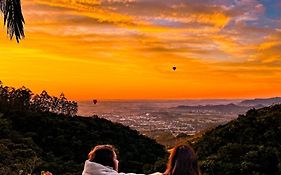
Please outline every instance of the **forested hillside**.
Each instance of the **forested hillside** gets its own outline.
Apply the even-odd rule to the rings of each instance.
[[[269,107],[256,110],[256,109],[249,110],[246,115],[242,115],[227,124],[218,127],[206,133],[194,146],[198,150],[198,155],[202,165],[201,168],[204,174],[217,175],[280,175],[281,173],[281,105],[277,105]]]
[[[138,173],[159,171],[163,170],[167,153],[164,147],[153,140],[128,127],[99,118],[97,116],[89,117],[84,117],[76,116],[77,108],[77,102],[68,101],[62,94],[60,97],[51,97],[45,90],[39,95],[35,95],[28,89],[24,87],[17,89],[0,84],[0,175],[16,175],[21,174],[18,172],[39,174],[43,170],[47,170],[57,175],[68,174],[81,174],[83,168],[83,164],[86,159],[89,152],[95,145],[102,144],[112,144],[119,150],[120,170],[126,172],[138,172]]]
[[[120,170],[128,172],[152,172],[156,170],[160,170],[164,167],[162,158],[166,155],[164,147],[158,144],[153,140],[141,135],[136,131],[124,126],[120,124],[115,124],[107,120],[98,118],[72,117],[50,113],[32,113],[13,112],[9,113],[1,114],[0,123],[0,175],[5,174],[9,175],[16,174],[21,170],[28,172],[45,170],[49,170],[55,174],[81,174],[83,168],[83,164],[87,157],[88,152],[97,144],[114,144],[119,151]]]

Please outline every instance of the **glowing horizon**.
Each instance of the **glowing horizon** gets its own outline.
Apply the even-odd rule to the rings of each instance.
[[[259,98],[281,96],[281,22],[281,1],[275,0],[215,0],[211,1],[207,0],[112,0],[23,0],[23,11],[26,22],[25,28],[26,38],[18,44],[14,41],[9,41],[3,28],[0,37],[0,79],[6,85],[17,87],[26,86],[36,93],[46,90],[52,95],[58,95],[63,91],[69,99],[77,100],[104,99],[212,99],[217,98],[222,99]],[[173,65],[177,67],[176,71],[172,70]]]

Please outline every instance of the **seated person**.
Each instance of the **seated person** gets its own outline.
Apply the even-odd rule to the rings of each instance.
[[[136,175],[133,173],[126,174],[124,173],[118,173],[118,165],[119,161],[117,160],[117,156],[114,147],[110,145],[97,145],[88,155],[88,160],[86,160],[82,174],[83,175]]]
[[[151,175],[201,175],[197,160],[196,155],[192,147],[185,145],[180,145],[173,148],[170,154],[169,161],[168,161],[166,170],[163,174],[161,173],[155,173]]]

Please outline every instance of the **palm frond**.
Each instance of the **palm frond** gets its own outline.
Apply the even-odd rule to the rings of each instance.
[[[24,31],[24,22],[25,24],[24,18],[22,13],[21,4],[21,0],[0,0],[0,9],[4,15],[4,25],[7,25],[7,33],[11,40],[15,35],[17,42],[25,36]]]
[[[5,4],[5,0],[0,0],[0,10],[3,14]]]

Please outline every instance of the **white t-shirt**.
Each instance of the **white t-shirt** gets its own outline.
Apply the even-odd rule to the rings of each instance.
[[[137,174],[131,173],[119,173],[111,168],[112,167],[104,166],[103,165],[93,162],[92,162],[88,160],[85,161],[84,169],[82,173],[82,175],[137,175]],[[143,174],[138,174],[139,175],[145,175]]]

